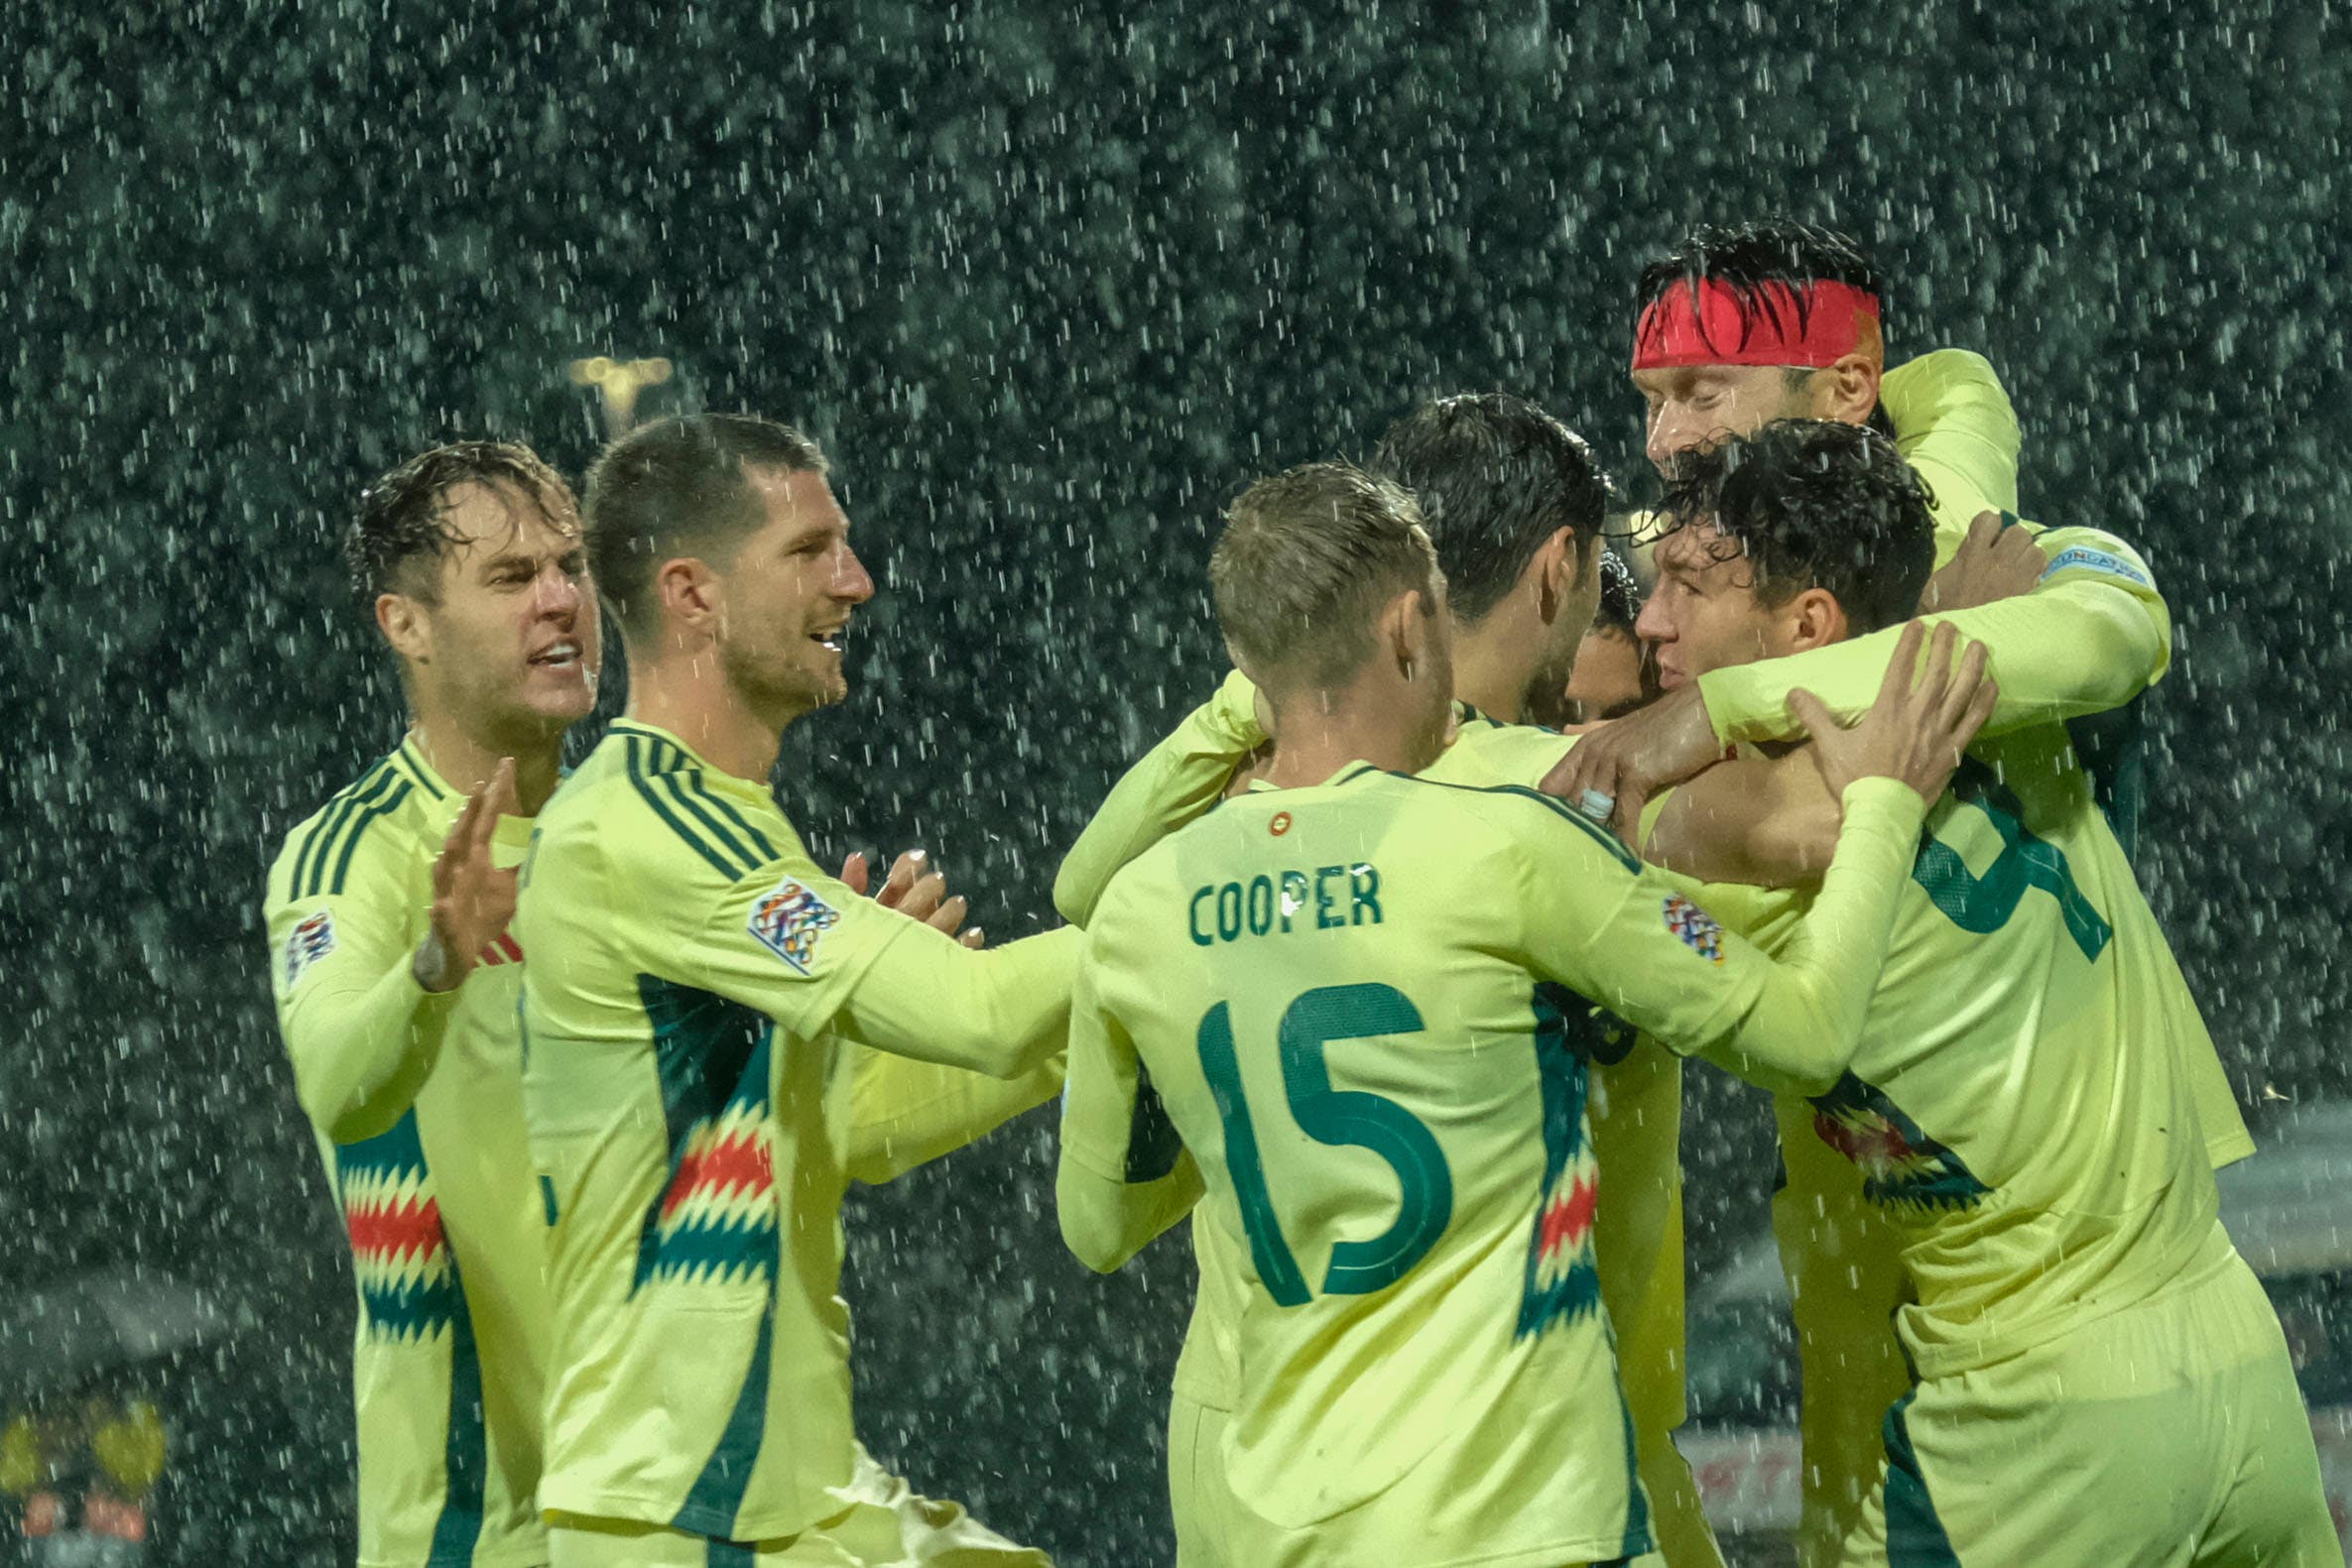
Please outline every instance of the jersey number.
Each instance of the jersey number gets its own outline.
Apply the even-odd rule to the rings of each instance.
[[[1369,1240],[1335,1243],[1321,1287],[1324,1294],[1369,1294],[1402,1277],[1428,1253],[1450,1221],[1452,1198],[1450,1170],[1433,1134],[1400,1104],[1379,1094],[1333,1089],[1325,1049],[1332,1041],[1420,1032],[1424,1024],[1411,1001],[1389,985],[1369,983],[1311,989],[1290,1004],[1279,1026],[1279,1055],[1289,1109],[1300,1129],[1318,1144],[1367,1148],[1394,1168],[1402,1190],[1397,1218],[1386,1233]],[[1282,1233],[1269,1195],[1236,1056],[1228,1004],[1220,1002],[1205,1013],[1196,1034],[1199,1057],[1222,1123],[1228,1164],[1257,1271],[1277,1303],[1291,1307],[1308,1303],[1311,1293]]]
[[[2076,886],[2065,852],[2024,827],[2017,799],[1980,765],[1967,762],[1953,787],[1956,799],[1984,813],[2004,841],[2001,853],[1981,876],[1971,873],[1958,852],[1924,832],[1912,874],[1939,909],[1961,929],[1980,934],[1997,930],[2008,922],[2029,891],[2038,887],[2055,898],[2067,930],[2087,960],[2095,962],[2113,933],[2110,924]]]

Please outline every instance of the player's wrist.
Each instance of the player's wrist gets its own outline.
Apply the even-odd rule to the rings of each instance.
[[[420,989],[430,995],[441,995],[455,990],[463,978],[463,969],[453,960],[447,945],[437,932],[429,932],[412,957],[410,972]]]

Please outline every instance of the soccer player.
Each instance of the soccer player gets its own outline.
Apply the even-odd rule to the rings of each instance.
[[[1631,567],[1613,551],[1603,552],[1601,591],[1593,624],[1581,640],[1564,692],[1565,704],[1558,727],[1573,732],[1635,712],[1661,694],[1653,657],[1636,633],[1641,598]]]
[[[1312,464],[1256,485],[1235,504],[1210,569],[1221,630],[1271,707],[1276,750],[1265,779],[1119,872],[1092,914],[1075,1003],[1058,1197],[1065,1237],[1093,1267],[1112,1268],[1203,1196],[1218,1260],[1239,1262],[1238,1401],[1221,1447],[1235,1502],[1221,1560],[1247,1564],[1594,1562],[1646,1552],[1650,1533],[1591,1253],[1595,1174],[1585,1123],[1585,1060],[1600,1008],[1745,1069],[1826,1084],[1853,1040],[1919,813],[1990,702],[1975,654],[1951,676],[1948,633],[1918,691],[1907,668],[1863,728],[1824,737],[1825,771],[1845,809],[1844,834],[1808,931],[1780,968],[1761,962],[1591,823],[1523,787],[1473,788],[1412,776],[1437,760],[1451,724],[1451,639],[1441,572],[1406,492],[1341,464]]]
[[[516,1011],[524,954],[507,928],[515,874],[537,814],[557,785],[563,733],[593,705],[599,626],[569,488],[523,446],[476,441],[435,448],[406,462],[366,490],[344,547],[360,600],[396,658],[412,723],[398,747],[290,833],[269,874],[267,920],[279,1024],[351,1242],[360,1308],[353,1354],[358,1445],[359,1563],[365,1568],[523,1568],[549,1560],[536,1502],[546,1332],[540,1206],[524,1145]]]
[[[846,692],[841,647],[856,607],[872,595],[815,444],[790,428],[746,416],[702,416],[649,423],[609,447],[590,474],[584,540],[630,656],[630,708],[543,815],[526,869],[514,927],[526,950],[524,1105],[549,1227],[552,1332],[543,1487],[555,1568],[776,1563],[1044,1563],[880,1470],[852,1436],[840,1212],[845,1180],[888,1175],[937,1141],[1043,1101],[1056,1086],[1077,933],[1062,929],[982,952],[861,898],[814,866],[766,784],[786,726]],[[905,1109],[883,1139],[858,1128],[860,1102]],[[976,1074],[1009,1080],[989,1100]]]
[[[1980,513],[2016,513],[2017,421],[1983,359],[1946,349],[1886,373],[1880,275],[1850,239],[1826,230],[1775,221],[1696,231],[1642,273],[1631,378],[1648,407],[1648,455],[1666,473],[1686,454],[1779,418],[1820,418],[1890,429],[1933,500],[1936,560],[1947,563]],[[1799,1555],[1808,1565],[1831,1561],[1882,1462],[1881,1416],[1911,1382],[1888,1323],[1906,1288],[1896,1261],[1902,1244],[1865,1199],[1858,1179],[1809,1136],[1811,1108],[1786,1096],[1775,1102],[1787,1178],[1774,1194],[1774,1223],[1792,1289],[1799,1350],[1804,1526]],[[2076,730],[2125,710],[2169,664],[2169,616],[2143,561],[2118,539],[2086,528],[2041,535],[2047,573],[2032,594],[1957,613],[1953,623],[1987,646],[2002,695],[1987,732],[2071,721]],[[1801,737],[1785,701],[1793,686],[1814,690],[1843,718],[1870,701],[1898,633],[1893,628],[1790,657],[1697,673],[1660,648],[1661,702],[1585,739],[1553,784],[1568,799],[1612,799],[1618,829],[1633,842],[1642,801],[1719,759],[1729,745]],[[2214,1163],[2240,1158],[2253,1149],[2217,1059],[2208,1054],[2192,1074]],[[2082,735],[2091,756],[2119,750],[2107,736]],[[2102,784],[2102,795],[2124,815],[2133,803]]]
[[[1600,533],[1611,488],[1582,442],[1551,417],[1514,397],[1483,395],[1441,399],[1417,407],[1384,433],[1372,467],[1430,501],[1425,519],[1452,594],[1447,605],[1455,644],[1468,652],[1456,664],[1457,730],[1431,775],[1459,784],[1537,785],[1566,750],[1561,737],[1517,722],[1542,701],[1603,593]],[[1683,1419],[1678,1056],[1654,1045],[1628,1051],[1622,1041],[1596,1075],[1596,1137],[1615,1175],[1595,1240],[1603,1286],[1621,1335],[1619,1352],[1657,1535],[1673,1568],[1699,1568],[1720,1558],[1688,1473],[1669,1435]],[[1123,777],[1065,859],[1054,887],[1057,907],[1082,924],[1114,871],[1245,780],[1266,739],[1253,686],[1236,671],[1213,697]],[[1215,1232],[1194,1226],[1202,1283],[1175,1378],[1170,1436],[1172,1498],[1180,1563],[1206,1557],[1227,1504],[1214,1449],[1232,1394],[1231,1305],[1213,1293]],[[1972,436],[1963,429],[1955,441],[1931,426],[1919,431],[1918,450],[1963,455]],[[1920,371],[1906,365],[1890,378],[1914,384]]]
[[[1811,1146],[1842,1158],[1898,1238],[1909,1293],[1894,1326],[1917,1380],[1883,1417],[1885,1469],[1841,1547],[1840,1563],[2340,1563],[2286,1340],[2259,1284],[2224,1234],[2195,1080],[2213,1053],[2199,1015],[2062,727],[2044,723],[1981,740],[1927,819],[1859,1048],[1833,1086],[1807,1096]],[[1880,439],[1844,424],[1791,421],[1683,462],[1643,622],[1668,667],[1698,676],[1794,647],[1832,646],[1903,618],[1926,578],[1933,529],[1917,482]],[[1749,751],[1671,794],[1650,819],[1648,853],[1698,874],[1802,885],[1834,844],[1836,812],[1803,757]],[[1769,951],[1807,905],[1804,892],[1718,899],[1710,886],[1692,892]]]

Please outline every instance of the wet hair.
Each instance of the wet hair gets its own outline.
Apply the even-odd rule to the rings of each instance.
[[[1600,593],[1592,631],[1633,640],[1641,606],[1639,589],[1631,567],[1614,551],[1604,546],[1600,566]]]
[[[1615,489],[1582,439],[1547,412],[1515,396],[1494,393],[1454,396],[1424,403],[1388,427],[1367,467],[1413,492],[1447,581],[1451,613],[1462,625],[1474,624],[1492,611],[1515,587],[1542,544],[1562,527],[1572,531],[1579,562],[1593,545]]]
[[[1422,590],[1426,613],[1435,611],[1436,559],[1412,494],[1343,462],[1317,462],[1254,483],[1232,505],[1209,566],[1212,597],[1226,642],[1240,667],[1271,692],[1343,685],[1376,651],[1371,619],[1379,607],[1401,591]]]
[[[579,531],[578,508],[568,484],[528,446],[481,439],[439,445],[411,458],[367,486],[344,538],[343,552],[353,590],[364,612],[372,619],[376,600],[385,593],[401,593],[430,605],[438,603],[438,565],[463,541],[447,521],[451,491],[467,485],[514,490],[528,497],[550,524],[566,534]]]
[[[1819,282],[1840,282],[1881,297],[1882,324],[1886,318],[1880,271],[1853,239],[1836,231],[1780,217],[1727,226],[1702,225],[1690,230],[1671,251],[1652,261],[1639,276],[1635,302],[1637,317],[1679,283],[1694,291],[1703,282],[1721,283],[1732,291],[1744,333],[1751,330],[1759,316],[1793,335],[1802,333],[1811,303],[1799,286]],[[1814,373],[1809,367],[1791,367],[1790,380],[1798,382]],[[1798,287],[1794,299],[1765,287],[1774,283]],[[1795,310],[1796,320],[1784,322],[1780,315],[1785,306]]]
[[[1752,567],[1751,585],[1761,602],[1774,606],[1808,588],[1819,587],[1833,594],[1857,636],[1911,619],[1934,562],[1932,495],[1889,439],[1869,427],[1831,421],[1795,420],[1770,422],[1753,435],[1692,455],[1670,487],[1660,513],[1668,530],[1711,523],[1723,538],[1714,544],[1719,559],[1743,554]]]
[[[685,555],[722,558],[767,522],[766,506],[752,479],[753,472],[827,472],[827,462],[816,441],[790,426],[749,415],[693,415],[647,422],[610,445],[591,468],[586,487],[586,550],[592,574],[623,628],[650,626],[652,575],[663,561]]]

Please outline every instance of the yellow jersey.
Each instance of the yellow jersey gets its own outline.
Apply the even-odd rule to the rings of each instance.
[[[553,1318],[542,1506],[575,1515],[645,1522],[729,1541],[790,1537],[850,1506],[853,1456],[840,1207],[847,1179],[879,1179],[1051,1096],[1078,933],[1061,929],[979,953],[852,892],[817,869],[764,784],[711,769],[675,735],[625,719],[597,747],[542,817],[526,867],[515,927],[526,950],[524,1109],[546,1207]]]
[[[455,991],[425,994],[410,967],[429,929],[433,866],[464,799],[406,742],[290,833],[269,874],[267,923],[277,1018],[351,1246],[359,1307],[353,1356],[358,1464],[359,1562],[363,1568],[504,1568],[548,1560],[536,1501],[547,1321],[540,1206],[524,1142],[517,1010],[524,951],[511,932],[491,944]],[[521,861],[533,822],[508,816],[496,826],[495,860],[508,867]]]
[[[1635,861],[1605,833],[1535,790],[1454,785],[1356,766],[1312,789],[1255,789],[1163,841],[1117,875],[1092,910],[1073,1014],[1058,1199],[1065,1239],[1094,1267],[1114,1266],[1203,1196],[1204,1266],[1227,1260],[1241,1272],[1226,1475],[1235,1498],[1273,1529],[1357,1541],[1401,1480],[1447,1500],[1443,1515],[1384,1518],[1378,1532],[1424,1561],[1561,1562],[1637,1555],[1650,1548],[1647,1517],[1592,1250],[1600,1187],[1586,1118],[1586,1061],[1635,1023],[1688,1048],[1809,1077],[1859,1025],[1920,801],[1902,785],[1868,780],[1848,793],[1849,826],[1822,896],[1822,936],[1777,969]]]

